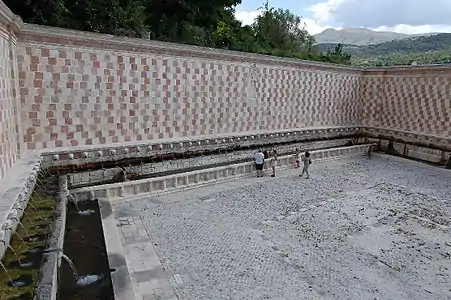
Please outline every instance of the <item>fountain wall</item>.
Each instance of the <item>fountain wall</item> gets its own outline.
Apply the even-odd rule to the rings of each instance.
[[[24,107],[23,121],[26,132],[24,142],[28,149],[83,146],[201,136],[316,127],[350,126],[359,124],[360,102],[358,90],[359,84],[359,71],[344,67],[316,64],[284,59],[179,45],[160,43],[27,25],[22,32],[18,58],[21,77],[21,96]]]
[[[19,150],[18,146],[19,140],[19,133],[21,132],[19,116],[20,108],[19,101],[17,97],[17,87],[19,83],[17,76],[17,41],[16,36],[21,25],[20,19],[13,15],[1,1],[0,3],[0,180],[18,159],[19,155]]]
[[[360,86],[362,106],[362,125],[366,127],[366,132],[378,132],[390,138],[408,140],[426,145],[431,144],[447,150],[451,150],[451,68],[447,66],[418,66],[416,67],[400,67],[367,69],[362,73]]]
[[[355,68],[182,45],[132,39],[23,24],[0,2],[2,29],[0,57],[1,74],[0,125],[0,176],[6,173],[21,155],[37,151],[83,151],[89,149],[164,142],[169,140],[210,139],[219,135],[228,137],[285,131],[307,130],[319,137],[324,134],[323,128],[358,128],[355,132],[379,139],[399,139],[427,146],[433,144],[435,149],[450,151],[451,147],[450,67],[425,66],[386,68]]]

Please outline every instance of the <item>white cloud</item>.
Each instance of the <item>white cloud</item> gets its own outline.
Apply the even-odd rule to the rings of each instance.
[[[423,25],[415,26],[403,24],[398,24],[400,25],[392,26],[393,27],[382,26],[375,28],[372,30],[381,31],[391,31],[401,33],[410,34],[433,33],[438,33],[442,32],[449,33],[451,32],[451,26],[429,25]]]
[[[376,0],[323,0],[323,1],[313,5],[309,9],[313,16],[314,22],[320,27],[335,27],[326,25],[334,24],[343,27],[365,27],[379,31],[392,31],[411,34],[416,33],[443,32],[451,32],[451,20],[449,16],[451,13],[451,0],[435,0],[432,6],[430,2],[423,0]]]
[[[434,18],[431,12],[425,13],[421,13],[426,8],[420,2],[425,0],[406,0],[402,6],[399,1],[391,0],[323,0],[307,8],[312,14],[311,18],[307,18],[303,20],[309,33],[313,35],[321,32],[328,28],[340,29],[344,27],[359,27],[366,26],[371,29],[378,31],[390,31],[409,34],[440,32],[451,32],[451,18],[448,18],[447,24],[434,24],[444,22],[444,18]],[[256,10],[250,11],[238,11],[234,14],[238,20],[242,21],[243,25],[251,25],[260,12]],[[451,14],[451,0],[433,0],[440,4],[438,7],[445,10],[447,16]],[[413,16],[405,17],[406,14],[414,15],[415,11],[418,16],[417,20]],[[431,16],[429,20],[425,15]]]
[[[347,1],[348,0],[329,0],[325,2],[320,2],[315,4],[308,8],[308,10],[312,12],[313,18],[317,23],[322,24],[326,24],[333,20],[333,14],[334,10],[338,9],[340,5],[341,5]]]
[[[251,25],[258,16],[261,13],[257,10],[252,10],[254,11],[237,11],[235,12],[235,16],[238,20],[242,22],[243,25]]]
[[[304,23],[305,21],[307,31],[312,35],[314,35],[320,33],[329,28],[331,28],[331,26],[325,25],[323,25],[317,21],[313,19],[303,19]],[[342,29],[339,27],[335,27],[335,29]]]
[[[235,17],[242,22],[243,25],[251,25],[260,13],[257,9],[252,11],[236,11],[235,13]],[[327,26],[320,25],[316,20],[307,18],[302,20],[305,24],[308,32],[313,35],[321,32],[328,28],[330,28],[330,26],[325,25]]]

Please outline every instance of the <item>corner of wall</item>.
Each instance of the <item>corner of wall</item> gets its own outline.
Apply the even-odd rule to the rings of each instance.
[[[2,136],[0,143],[1,150],[0,154],[0,180],[20,157],[22,151],[21,146],[22,137],[21,120],[21,107],[18,92],[19,83],[18,73],[17,50],[17,37],[23,24],[21,18],[13,14],[5,4],[0,0],[0,48],[1,54],[0,65],[6,71],[2,76],[6,85],[2,87],[2,92],[5,96],[1,101],[3,102],[0,123],[0,136]]]

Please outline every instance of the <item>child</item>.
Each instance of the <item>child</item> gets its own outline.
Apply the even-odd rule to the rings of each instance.
[[[301,154],[300,149],[298,148],[296,148],[296,151],[294,155],[296,164],[296,166],[294,167],[299,168],[300,168]]]
[[[272,150],[271,156],[272,156],[270,161],[270,165],[272,169],[272,173],[271,177],[275,177],[275,171],[277,164],[277,152],[274,148],[274,150]]]
[[[299,176],[302,178],[304,174],[305,172],[308,180],[309,179],[309,175],[308,171],[309,165],[311,164],[310,155],[310,154],[307,150],[302,158],[303,164],[303,168],[302,172]]]

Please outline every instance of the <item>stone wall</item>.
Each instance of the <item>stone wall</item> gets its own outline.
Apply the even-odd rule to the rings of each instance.
[[[17,68],[16,57],[17,53],[16,42],[16,35],[21,24],[20,20],[16,18],[2,2],[0,2],[0,180],[4,177],[7,172],[13,165],[20,155],[18,146],[20,127],[20,122],[18,118],[20,113],[20,107],[18,103],[16,95],[17,82]]]
[[[366,70],[363,74],[361,84],[362,99],[366,108],[363,112],[363,123],[367,126],[371,126],[415,133],[426,135],[451,138],[451,67],[437,67],[395,68]]]
[[[149,142],[180,138],[213,138],[218,135],[248,134],[279,131],[358,126],[367,133],[397,138],[409,137],[416,141],[432,142],[451,147],[451,89],[450,85],[451,67],[417,67],[361,69],[175,44],[131,39],[31,25],[24,25],[0,2],[1,19],[0,58],[1,73],[0,126],[0,177],[6,172],[24,150],[58,149],[62,151],[138,142],[142,144]]]
[[[359,98],[359,71],[348,68],[254,55],[123,38],[27,25],[22,31],[19,58],[21,97],[24,110],[22,117],[25,132],[24,141],[28,149],[82,146],[199,136],[281,130],[285,129],[358,125],[361,108]]]
[[[427,148],[451,150],[451,68],[447,66],[420,66],[416,67],[397,67],[382,69],[370,69],[363,72],[360,86],[361,98],[365,108],[362,112],[362,124],[368,127],[364,130],[371,136],[420,145]]]

